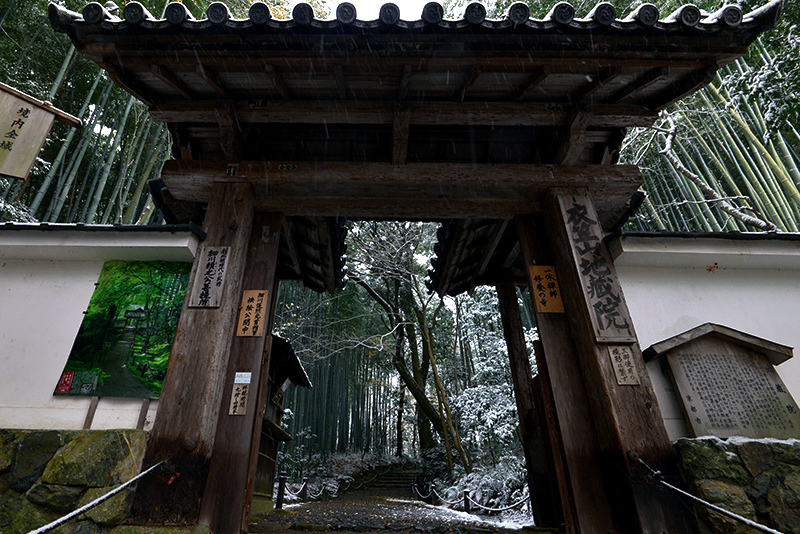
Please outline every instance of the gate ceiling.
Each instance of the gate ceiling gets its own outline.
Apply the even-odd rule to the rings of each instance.
[[[708,83],[720,67],[743,55],[748,44],[776,23],[782,1],[776,0],[745,16],[736,6],[705,14],[690,4],[665,15],[649,4],[621,18],[608,3],[579,19],[568,3],[558,3],[544,20],[532,20],[525,5],[515,3],[503,20],[486,20],[483,5],[469,4],[462,20],[443,20],[441,5],[427,4],[419,21],[402,21],[394,4],[382,5],[379,20],[360,21],[352,5],[340,4],[334,20],[317,20],[306,4],[296,6],[291,20],[273,20],[265,4],[254,3],[247,19],[235,21],[222,3],[212,4],[204,20],[195,20],[179,2],[168,5],[165,19],[156,19],[134,1],[115,14],[92,2],[78,15],[52,3],[48,11],[53,28],[69,35],[81,53],[99,64],[123,88],[150,106],[153,119],[169,124],[174,158],[163,167],[164,199],[184,219],[197,218],[209,197],[213,181],[244,180],[254,183],[258,209],[285,212],[280,277],[302,279],[312,289],[333,291],[341,282],[342,217],[444,220],[433,278],[436,291],[453,294],[522,270],[511,216],[536,211],[542,194],[550,186],[586,186],[605,225],[614,224],[641,183],[636,168],[613,165],[627,127],[652,125],[658,111]]]

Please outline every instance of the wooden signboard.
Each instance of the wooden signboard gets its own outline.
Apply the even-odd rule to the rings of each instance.
[[[32,105],[28,102],[4,91],[0,91],[0,174],[16,178],[26,178],[53,125],[55,116],[48,111]]]
[[[206,247],[202,251],[198,268],[202,272],[194,278],[189,307],[197,307],[216,308],[220,306],[222,292],[224,287],[225,276],[227,271],[228,258],[230,251],[230,247]]]
[[[800,438],[800,410],[776,371],[774,367],[792,357],[792,349],[721,325],[708,323],[649,347],[644,353],[649,360],[666,356],[667,369],[681,403],[687,424],[694,437],[711,435],[723,438],[734,436],[786,439]]]
[[[243,296],[239,312],[236,335],[239,337],[256,337],[263,336],[265,331],[264,324],[265,320],[266,298],[268,294],[268,290],[247,290],[243,292]]]
[[[22,179],[26,178],[47,137],[53,124],[56,119],[74,126],[81,126],[81,121],[70,115],[4,84],[0,83],[0,175]]]
[[[603,243],[603,237],[596,213],[588,196],[584,195],[557,195],[558,207],[567,226],[567,235],[583,290],[582,295],[590,312],[590,317],[595,338],[598,343],[635,343],[636,338],[625,301],[608,252]]]
[[[618,385],[640,385],[640,379],[633,359],[634,357],[630,346],[609,345],[607,348],[616,377]]]
[[[528,267],[531,281],[531,286],[535,292],[532,296],[537,311],[541,313],[564,313],[564,307],[561,294],[556,275],[554,266],[533,265]]]
[[[232,416],[241,416],[246,415],[252,372],[237,372],[235,376],[228,414]]]

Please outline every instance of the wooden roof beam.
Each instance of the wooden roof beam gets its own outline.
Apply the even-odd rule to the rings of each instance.
[[[718,65],[713,65],[699,72],[693,72],[683,78],[660,95],[652,98],[648,106],[658,111],[662,110],[686,96],[693,93],[709,84],[714,78],[718,69]]]
[[[267,75],[274,85],[276,89],[284,100],[291,100],[292,96],[287,84],[282,76],[273,65],[265,65],[264,70]]]
[[[458,92],[456,98],[456,102],[463,102],[465,99],[467,94],[472,87],[480,76],[483,70],[477,65],[470,68],[469,72],[462,86]]]
[[[169,70],[158,65],[153,65],[151,69],[152,74],[158,78],[172,89],[180,94],[184,98],[191,101],[194,97],[180,80]]]
[[[535,90],[536,88],[540,86],[551,72],[550,67],[537,67],[534,71],[528,84],[518,93],[514,99],[517,102],[521,102]]]
[[[128,75],[123,73],[121,69],[109,65],[106,68],[110,78],[118,85],[125,90],[147,105],[151,106],[155,103],[144,95],[150,94]]]
[[[620,74],[618,70],[613,68],[604,69],[604,70],[594,77],[587,87],[584,88],[576,94],[570,99],[574,102],[582,102],[587,100],[594,94],[618,77]]]
[[[665,67],[657,67],[646,72],[627,84],[606,101],[611,104],[616,104],[639,91],[643,90],[666,79],[669,75],[669,69]]]
[[[227,93],[216,72],[200,63],[198,63],[196,69],[197,74],[203,79],[206,84],[213,89],[216,93],[222,97],[226,97]]]

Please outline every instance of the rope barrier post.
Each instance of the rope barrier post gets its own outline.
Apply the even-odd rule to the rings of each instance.
[[[308,500],[308,477],[303,477],[303,483],[300,494],[301,494],[301,501],[303,502],[307,502]]]
[[[278,492],[275,506],[277,510],[278,509],[282,509],[285,491],[286,489],[287,473],[284,471],[280,473],[279,479]]]
[[[470,513],[471,509],[469,499],[469,495],[468,490],[464,490],[463,492],[464,506],[464,510],[466,513]]]

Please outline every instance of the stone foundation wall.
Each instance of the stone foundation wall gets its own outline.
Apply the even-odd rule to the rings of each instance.
[[[145,433],[137,430],[79,431],[0,430],[0,531],[4,534],[25,534],[67,514],[106,493],[139,473],[146,446]],[[131,489],[127,489],[92,510],[51,532],[62,534],[98,534],[107,532],[125,518],[133,496]]]
[[[742,438],[730,438],[724,441],[716,438],[700,438],[696,439],[680,439],[674,443],[682,476],[692,494],[720,507],[787,534],[800,534],[800,440],[753,440]],[[696,505],[700,534],[748,534],[755,531],[741,523],[710,510],[706,506]]]

